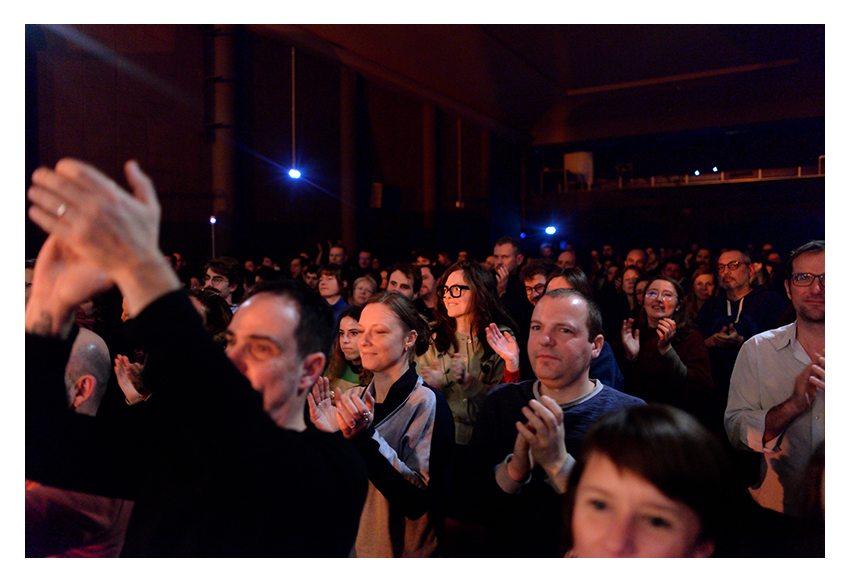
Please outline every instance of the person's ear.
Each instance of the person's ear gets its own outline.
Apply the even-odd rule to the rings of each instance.
[[[297,396],[302,396],[311,390],[314,384],[324,371],[327,360],[325,354],[321,352],[314,352],[306,356],[303,362],[303,369],[297,389]]]
[[[417,338],[418,338],[418,334],[415,330],[411,330],[405,339],[405,352],[411,349],[415,350],[415,346]]]
[[[788,299],[791,300],[791,294],[790,281],[791,280],[787,279],[784,281],[784,285]]]
[[[79,377],[74,384],[74,397],[72,401],[71,408],[76,409],[89,399],[93,393],[97,382],[94,376],[86,374]]]
[[[604,337],[602,334],[598,334],[591,343],[593,344],[591,355],[592,359],[596,359],[600,354],[603,348],[604,344]]]

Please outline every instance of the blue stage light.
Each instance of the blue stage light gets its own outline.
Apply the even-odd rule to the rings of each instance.
[[[548,226],[545,230],[546,234],[551,235],[555,234],[556,230],[557,229],[553,226]]]
[[[294,168],[289,171],[289,176],[294,179],[297,179],[301,177],[301,172]]]

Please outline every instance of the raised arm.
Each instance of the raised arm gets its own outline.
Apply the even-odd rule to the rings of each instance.
[[[128,303],[131,318],[137,316],[147,305],[170,292],[181,288],[177,275],[170,267],[158,247],[160,208],[152,182],[141,170],[135,161],[126,162],[125,171],[132,193],[128,192],[95,168],[78,160],[62,159],[53,169],[39,168],[33,174],[28,197],[33,204],[29,211],[30,218],[44,230],[55,237],[81,261],[93,266],[117,284]]]

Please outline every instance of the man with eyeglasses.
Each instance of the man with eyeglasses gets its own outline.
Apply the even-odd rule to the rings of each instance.
[[[542,258],[530,259],[520,270],[520,278],[525,288],[527,298],[530,303],[535,306],[546,290],[546,282],[549,275],[557,270],[558,265],[548,259]]]
[[[367,491],[367,468],[357,451],[344,438],[319,431],[305,422],[306,396],[325,369],[337,329],[329,306],[300,281],[269,281],[242,304],[228,327],[226,352],[215,344],[158,247],[160,208],[152,182],[133,161],[124,166],[132,194],[88,164],[65,158],[54,169],[40,168],[32,176],[30,218],[50,234],[38,256],[31,297],[26,308],[26,478],[57,487],[134,501],[122,557],[345,557],[351,553]],[[155,388],[155,397],[137,405],[143,408],[124,423],[76,414],[69,409],[63,375],[77,330],[73,317],[78,303],[117,284],[136,323],[135,334],[146,350],[145,381]]]
[[[741,345],[748,339],[757,334],[775,327],[786,308],[786,302],[781,295],[772,290],[751,284],[755,269],[749,256],[740,250],[734,249],[720,253],[716,267],[721,288],[716,297],[708,299],[698,313],[695,323],[705,341],[711,363],[714,386],[708,406],[712,409],[705,417],[710,421],[709,429],[722,433],[722,420],[728,394],[729,382]]]
[[[760,477],[750,488],[751,496],[761,507],[790,516],[802,517],[806,491],[803,483],[813,454],[825,438],[825,240],[808,242],[791,253],[785,288],[797,317],[794,323],[759,334],[744,343],[733,371],[725,420],[726,433],[734,447],[762,453]]]

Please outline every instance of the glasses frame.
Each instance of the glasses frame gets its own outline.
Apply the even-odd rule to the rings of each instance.
[[[821,287],[825,289],[825,273],[818,275],[810,273],[792,273],[788,278],[792,285],[800,287],[809,287],[813,284],[815,279],[818,279]],[[805,276],[807,279],[799,280],[794,277]]]
[[[644,290],[644,298],[652,300],[656,298],[660,298],[661,300],[666,302],[671,301],[674,299],[679,300],[679,295],[670,293],[665,294],[663,293],[659,295],[656,291],[648,291]],[[649,296],[651,292],[653,296]]]
[[[470,287],[466,285],[454,285],[450,287],[446,286],[441,286],[436,289],[436,293],[439,298],[444,298],[448,294],[452,298],[461,298],[463,291],[470,290]]]
[[[742,265],[747,265],[751,264],[744,261],[732,261],[725,264],[719,263],[715,266],[718,273],[720,273],[724,270],[728,270],[731,272],[737,271]]]
[[[546,284],[541,283],[532,287],[526,286],[525,289],[526,295],[530,295],[535,292],[538,293],[542,293],[546,288]]]

